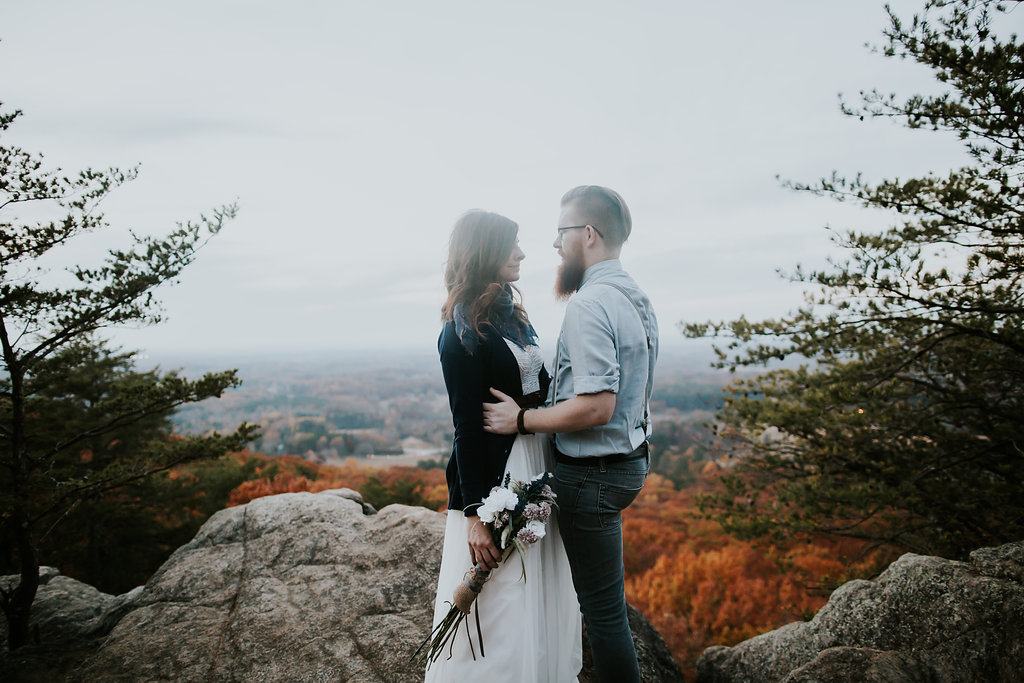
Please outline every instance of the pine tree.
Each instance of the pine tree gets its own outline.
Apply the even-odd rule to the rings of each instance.
[[[1024,48],[1015,35],[997,36],[1014,4],[982,0],[930,0],[908,24],[891,12],[882,52],[887,58],[910,59],[929,68],[943,88],[941,94],[900,99],[873,91],[861,93],[862,103],[843,112],[862,118],[892,118],[911,128],[955,134],[963,143],[970,162],[948,173],[870,183],[836,175],[812,185],[793,184],[794,189],[891,212],[894,223],[883,232],[849,231],[833,238],[847,256],[816,272],[797,271],[793,278],[809,285],[805,305],[783,319],[681,325],[689,336],[722,335],[733,338],[720,353],[720,366],[757,366],[792,356],[804,364],[765,371],[753,379],[733,382],[719,421],[726,432],[743,440],[738,464],[724,479],[724,492],[701,501],[705,510],[741,536],[782,535],[819,531],[865,539],[922,552],[961,556],[974,548],[1024,537],[1024,210],[1022,127],[1024,123]]]
[[[77,176],[45,168],[41,156],[6,144],[0,146],[0,248],[0,349],[4,368],[0,380],[0,521],[4,551],[19,568],[19,582],[12,590],[0,590],[0,602],[9,626],[8,647],[16,648],[28,642],[30,609],[38,588],[38,543],[83,502],[180,463],[217,456],[243,447],[253,434],[253,427],[243,424],[232,434],[185,438],[168,436],[165,418],[178,405],[216,396],[239,383],[235,371],[211,373],[193,382],[174,374],[128,372],[128,356],[107,351],[98,336],[101,329],[120,324],[155,324],[161,319],[154,288],[175,281],[199,250],[235,212],[235,206],[221,207],[210,217],[180,225],[163,238],[133,235],[129,249],[111,250],[102,265],[69,267],[70,285],[50,276],[41,261],[46,254],[84,233],[109,228],[97,205],[115,189],[135,177],[136,171],[83,169]],[[21,112],[0,112],[0,133],[5,133]],[[19,219],[13,212],[51,216],[40,220]]]

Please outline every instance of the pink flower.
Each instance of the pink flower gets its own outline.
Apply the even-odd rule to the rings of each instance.
[[[530,544],[534,543],[539,539],[533,531],[527,527],[524,527],[518,532],[517,537],[518,540],[526,544]]]
[[[550,515],[551,509],[550,504],[546,503],[537,504],[531,503],[526,506],[524,510],[524,515],[528,520],[546,521]]]

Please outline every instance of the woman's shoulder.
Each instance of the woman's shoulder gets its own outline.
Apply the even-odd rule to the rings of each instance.
[[[465,357],[478,356],[482,354],[488,354],[489,345],[494,343],[495,338],[503,343],[501,336],[495,332],[488,322],[480,326],[481,335],[473,333],[472,338],[464,339],[460,334],[459,327],[452,319],[444,323],[438,339],[438,349],[443,359],[445,355],[454,354]]]
[[[443,322],[442,327],[440,334],[440,338],[443,339],[447,336],[455,333],[455,323],[453,319],[448,319]]]
[[[446,350],[453,350],[457,347],[461,347],[462,345],[457,332],[454,320],[448,320],[444,322],[438,338],[438,348],[442,353]]]

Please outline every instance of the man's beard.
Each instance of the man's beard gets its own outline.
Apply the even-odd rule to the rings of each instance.
[[[572,255],[566,254],[558,269],[555,287],[556,297],[560,300],[566,300],[580,288],[584,274],[585,268],[580,254]]]

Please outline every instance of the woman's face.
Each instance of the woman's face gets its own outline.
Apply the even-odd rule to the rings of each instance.
[[[525,258],[525,254],[520,247],[517,239],[508,258],[503,266],[498,270],[498,280],[503,283],[508,283],[520,280],[520,263]]]

